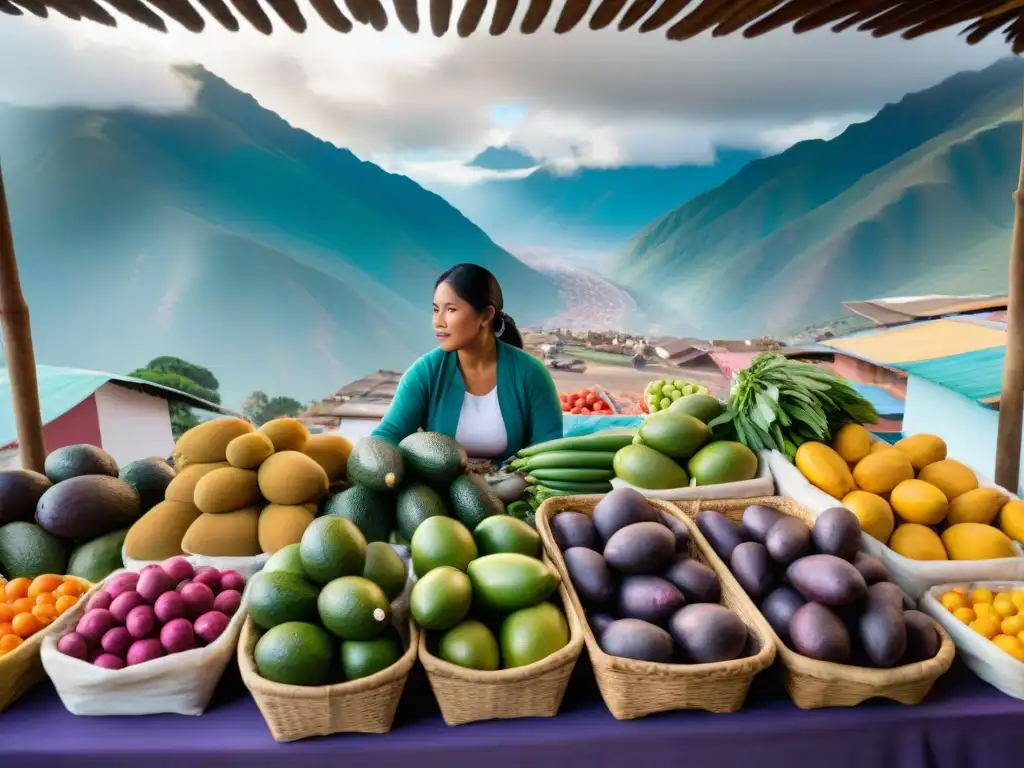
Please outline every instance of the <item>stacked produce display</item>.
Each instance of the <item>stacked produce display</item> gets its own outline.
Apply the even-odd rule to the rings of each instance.
[[[613,468],[616,452],[634,441],[634,430],[606,430],[589,435],[556,439],[520,449],[509,468],[526,475],[531,515],[543,501],[554,496],[577,494],[604,493],[611,489],[610,480],[616,475]]]
[[[729,661],[751,653],[748,629],[739,616],[721,604],[721,585],[713,569],[688,556],[689,532],[682,523],[652,506],[642,495],[630,489],[618,489],[608,494],[594,507],[592,516],[573,510],[560,511],[551,520],[551,532],[561,552],[573,587],[586,611],[589,625],[602,650],[609,655],[652,662],[685,664]]]
[[[570,393],[558,392],[563,412],[577,415],[584,414],[610,415],[615,411],[609,402],[603,398],[599,393],[591,389],[585,389]]]
[[[175,446],[174,460],[178,473],[163,493],[162,500],[132,525],[123,543],[126,556],[137,561],[157,561],[184,554],[218,557],[249,557],[274,553],[286,545],[297,543],[317,512],[317,503],[326,495],[331,484],[343,480],[352,443],[339,434],[310,435],[305,425],[293,418],[272,419],[257,430],[245,420],[225,416],[202,423],[182,434]]]
[[[69,574],[94,583],[123,566],[121,551],[128,529],[163,498],[165,490],[175,477],[175,471],[161,458],[145,458],[120,467],[111,455],[96,446],[77,444],[55,450],[47,456],[43,474],[25,470],[0,471],[0,574],[10,579],[21,577],[33,578],[45,574]]]
[[[483,671],[521,667],[540,661],[565,647],[569,642],[569,625],[561,607],[550,601],[561,581],[552,567],[542,561],[539,535],[530,526],[508,515],[495,515],[480,522],[473,531],[455,519],[437,516],[423,522],[412,537],[411,548],[413,569],[418,579],[411,592],[410,610],[418,625],[429,632],[428,643],[438,657],[457,666]]]
[[[924,613],[904,609],[904,592],[892,582],[882,562],[860,551],[861,531],[856,517],[847,508],[826,509],[811,528],[800,520],[767,506],[755,505],[744,510],[740,526],[717,511],[701,511],[697,517],[698,527],[750,598],[758,606],[784,644],[803,656],[829,662],[884,669],[933,658],[938,652],[941,642],[933,620]]]
[[[799,447],[807,441],[828,442],[844,424],[873,424],[879,419],[875,408],[846,380],[821,366],[789,360],[780,354],[764,353],[755,358],[749,367],[736,373],[731,388],[727,411],[708,425],[715,429],[731,430],[740,442],[755,450],[777,450],[792,461]]]
[[[58,652],[108,670],[118,670],[211,644],[224,633],[233,615],[239,610],[246,581],[239,572],[208,567],[194,568],[188,560],[179,556],[158,565],[147,565],[141,572],[123,571],[107,579],[100,591],[94,593],[73,630],[61,636],[57,644]]]
[[[972,588],[955,588],[944,593],[940,599],[942,606],[953,614],[956,619],[967,625],[979,635],[989,640],[997,647],[1018,661],[1024,661],[1024,588],[995,592],[986,587]]]
[[[44,574],[33,578],[17,577],[8,582],[0,576],[0,657],[14,650],[77,604],[80,598],[89,588],[89,583],[76,577],[54,574]]]
[[[279,550],[253,580],[249,598],[249,615],[260,634],[255,646],[254,661],[258,674],[270,681],[294,686],[321,686],[367,677],[396,663],[404,653],[403,640],[392,622],[392,601],[404,590],[407,574],[405,564],[390,545],[380,542],[368,542],[354,522],[334,514],[317,518],[304,531],[298,544],[288,545]]]
[[[918,434],[903,439],[894,445],[874,441],[863,427],[848,424],[837,432],[830,446],[820,442],[806,442],[796,451],[795,465],[810,483],[836,499],[856,515],[863,531],[905,557],[917,560],[983,560],[1016,556],[1011,539],[1024,539],[1024,502],[1013,500],[1000,488],[982,487],[974,471],[962,463],[946,457],[946,443],[936,435]]]
[[[645,388],[640,404],[643,412],[653,414],[667,409],[677,400],[688,395],[697,394],[709,395],[710,391],[706,386],[681,380],[672,380],[659,379],[650,382]]]

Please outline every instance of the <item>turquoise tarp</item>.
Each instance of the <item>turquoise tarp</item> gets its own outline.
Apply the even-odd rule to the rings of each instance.
[[[636,428],[642,423],[642,416],[636,415],[596,415],[590,416],[579,414],[563,414],[563,436],[567,437],[587,435],[613,428]]]
[[[898,369],[948,388],[969,398],[979,401],[998,396],[1001,392],[1005,347],[996,347],[930,360],[892,364],[891,367]]]
[[[851,382],[853,388],[874,406],[879,415],[887,417],[901,417],[905,410],[905,404],[886,390],[876,386]]]
[[[98,372],[39,365],[37,369],[38,389],[42,422],[47,424],[65,413],[93,394],[111,379],[110,375]],[[7,369],[0,370],[0,445],[7,445],[17,439],[11,388]]]

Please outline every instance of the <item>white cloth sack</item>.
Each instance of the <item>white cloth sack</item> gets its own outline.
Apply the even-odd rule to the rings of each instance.
[[[933,585],[988,580],[1011,581],[1024,580],[1024,557],[1019,557],[971,561],[919,561],[902,556],[866,533],[862,533],[862,550],[880,559],[887,568],[893,580],[915,601],[919,600],[925,591]],[[841,506],[841,502],[812,485],[795,466],[780,453],[773,451],[768,460],[779,495],[794,499],[816,517],[829,508]],[[976,472],[980,486],[1000,488],[993,483]],[[1019,556],[1024,550],[1019,542],[1013,541],[1014,547]],[[999,488],[1011,498],[1018,498],[1004,489]]]
[[[246,557],[212,557],[197,555],[185,555],[186,559],[196,568],[206,566],[215,568],[219,570],[235,570],[243,576],[247,582],[266,565],[271,556],[267,553],[254,556]],[[122,548],[122,562],[127,570],[139,571],[148,564],[159,564],[164,561],[149,561],[135,560],[127,556],[126,552]]]
[[[919,608],[936,620],[951,637],[961,657],[969,668],[980,678],[1008,696],[1024,700],[1024,663],[1014,658],[961,622],[941,604],[940,599],[945,592],[960,587],[971,589],[985,587],[995,593],[1006,590],[1024,589],[1024,582],[980,581],[949,583],[930,587],[920,599]]]
[[[649,499],[665,501],[682,501],[708,499],[729,499],[763,497],[775,495],[775,485],[769,464],[767,451],[760,451],[758,455],[758,476],[752,480],[698,487],[693,479],[690,486],[681,488],[657,490],[639,488],[617,477],[610,480],[613,488],[632,488]]]
[[[204,647],[166,656],[119,670],[108,670],[66,655],[56,650],[59,638],[74,629],[88,602],[87,597],[58,619],[55,630],[44,638],[40,652],[42,664],[66,709],[74,715],[105,716],[162,714],[201,715],[206,708],[227,665],[234,656],[238,639],[247,610],[249,587],[247,583],[240,606],[222,635],[211,644]]]

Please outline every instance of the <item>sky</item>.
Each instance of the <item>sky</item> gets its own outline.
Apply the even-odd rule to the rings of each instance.
[[[117,30],[87,22],[0,16],[0,101],[22,105],[133,106],[153,110],[186,110],[194,97],[190,86],[169,69],[173,63],[199,63],[295,125],[388,168],[425,181],[474,182],[482,173],[463,164],[486,146],[508,143],[559,167],[680,164],[712,162],[716,145],[777,152],[800,140],[831,137],[908,93],[925,88],[960,70],[982,68],[1010,52],[998,34],[978,46],[969,46],[954,31],[909,41],[849,31],[838,36],[826,30],[797,36],[784,28],[757,39],[704,37],[671,43],[659,32],[591,31],[584,23],[566,35],[553,34],[554,12],[540,32],[527,37],[517,33],[520,11],[506,36],[490,37],[488,11],[477,34],[465,40],[451,33],[434,39],[426,22],[418,35],[407,34],[394,19],[383,33],[363,26],[344,36],[329,30],[304,3],[311,28],[303,35],[294,34],[278,21],[269,38],[251,30],[230,34],[210,19],[207,31],[195,36],[169,21],[166,35],[121,18]]]

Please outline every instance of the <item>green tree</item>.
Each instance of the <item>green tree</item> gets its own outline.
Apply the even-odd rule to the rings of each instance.
[[[161,356],[152,360],[145,366],[129,373],[128,376],[170,388],[218,405],[222,402],[219,391],[219,382],[209,369],[174,356]],[[176,441],[186,431],[197,425],[199,421],[193,408],[183,402],[171,402],[169,405],[172,433]]]
[[[283,396],[271,397],[261,390],[252,393],[246,400],[243,406],[243,415],[257,426],[261,425],[276,418],[296,416],[304,410],[304,405],[293,398]]]

